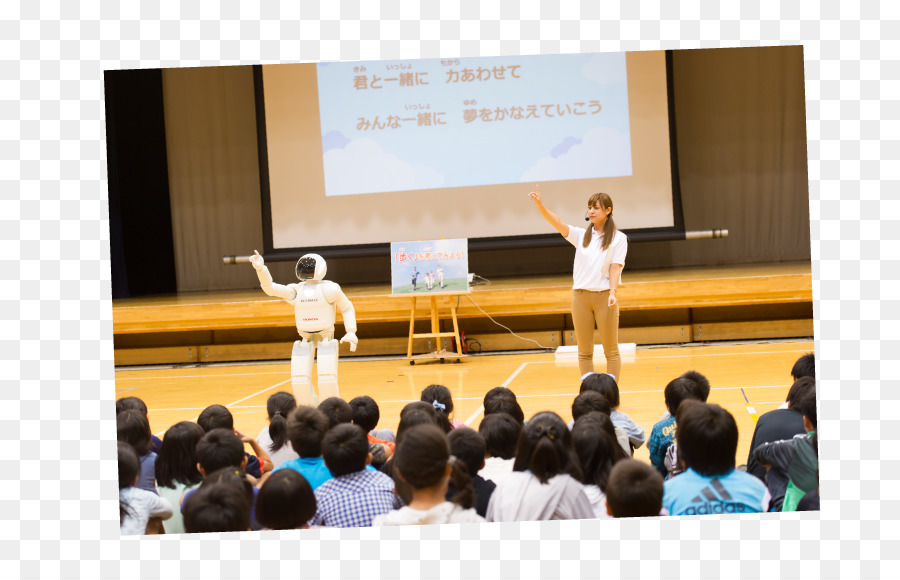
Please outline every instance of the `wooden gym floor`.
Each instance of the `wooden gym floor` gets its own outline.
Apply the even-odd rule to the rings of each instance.
[[[527,419],[544,409],[557,412],[565,421],[571,420],[571,404],[580,387],[577,362],[556,362],[554,353],[534,352],[472,356],[452,364],[411,364],[404,358],[341,359],[339,380],[341,395],[346,401],[366,393],[378,402],[382,416],[378,427],[396,430],[402,406],[418,399],[422,389],[435,382],[451,389],[455,407],[453,415],[476,429],[483,415],[482,397],[491,387],[505,385],[515,392]],[[741,389],[759,415],[776,408],[783,402],[791,382],[790,371],[796,359],[814,349],[813,341],[781,341],[773,342],[642,348],[623,359],[620,409],[645,430],[647,438],[665,410],[663,390],[668,381],[693,368],[705,374],[713,387],[708,402],[718,404],[730,411],[737,421],[740,436],[736,459],[738,465],[745,463],[754,426]],[[152,433],[162,436],[165,430],[178,421],[193,420],[210,404],[223,404],[233,412],[237,429],[255,438],[267,423],[265,404],[270,395],[281,390],[291,392],[289,363],[284,362],[133,369],[123,368],[116,370],[116,397],[137,396],[147,403]],[[649,462],[646,444],[635,452],[635,457]],[[605,370],[602,358],[596,364],[598,372]]]

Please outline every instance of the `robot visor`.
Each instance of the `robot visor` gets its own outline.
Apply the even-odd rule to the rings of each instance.
[[[315,258],[307,257],[300,260],[298,264],[298,275],[301,280],[308,280],[313,279],[315,275],[316,263]]]

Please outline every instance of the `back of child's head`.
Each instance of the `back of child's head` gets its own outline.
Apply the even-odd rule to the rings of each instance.
[[[200,487],[185,500],[183,512],[185,531],[189,533],[224,532],[233,532],[248,531],[250,527],[253,498],[252,487],[241,472],[233,467],[228,467],[209,474]]]
[[[452,455],[465,464],[470,475],[474,477],[480,470],[484,464],[486,449],[486,444],[484,439],[480,433],[470,428],[461,428],[452,430],[448,435]]]
[[[118,468],[119,490],[131,487],[135,484],[140,470],[140,460],[136,451],[128,442],[118,440]],[[127,515],[133,513],[131,507],[128,502],[120,499],[120,526]]]
[[[273,530],[295,529],[305,527],[307,523],[315,514],[317,507],[315,495],[308,481],[298,472],[292,469],[281,469],[272,473],[261,487],[256,498],[256,519],[261,525]]]
[[[786,399],[789,408],[797,410],[800,399],[810,390],[815,390],[815,378],[806,376],[795,380],[788,392]]]
[[[218,470],[226,468],[239,468],[244,460],[244,448],[243,443],[237,435],[231,430],[222,428],[212,430],[204,434],[196,446],[196,454],[197,460],[204,473],[208,475]]]
[[[605,490],[607,506],[611,515],[616,518],[635,517],[648,517],[659,516],[661,511],[664,488],[662,476],[652,467],[640,461],[628,458],[616,463],[610,472]]]
[[[172,426],[166,431],[155,462],[155,474],[157,485],[169,488],[175,488],[178,483],[187,486],[197,484],[202,480],[202,476],[197,469],[197,458],[196,449],[199,442],[204,437],[204,432],[200,426],[190,421],[182,421]]]
[[[715,476],[729,474],[735,467],[735,455],[737,450],[738,430],[733,416],[720,406],[689,399],[682,402],[676,413],[677,431],[676,437],[679,460],[687,467],[704,476]]]
[[[580,393],[590,390],[595,391],[606,397],[612,410],[616,409],[620,404],[620,400],[619,389],[616,381],[610,374],[604,373],[593,373],[588,375],[582,380],[579,392]]]
[[[506,413],[513,417],[520,425],[524,425],[524,413],[516,399],[515,395],[507,394],[501,392],[489,398],[485,397],[484,410],[484,416],[499,413]]]
[[[483,418],[479,425],[479,432],[485,441],[486,447],[486,453],[493,457],[498,457],[504,459],[514,459],[519,438],[523,429],[523,425],[507,413],[494,413]]]
[[[234,430],[233,416],[230,411],[225,407],[219,404],[215,404],[209,406],[202,411],[197,420],[197,424],[206,432],[219,428]]]
[[[330,397],[319,403],[318,410],[328,419],[329,429],[343,423],[351,423],[353,416],[352,408],[349,403],[338,397]]]
[[[144,401],[138,397],[130,396],[128,397],[122,397],[116,401],[116,415],[117,415],[126,410],[137,410],[141,412],[146,416],[148,413],[148,409]]]
[[[798,399],[796,409],[807,419],[814,429],[817,427],[817,415],[816,392],[814,381],[812,378],[813,383],[812,387],[805,390],[805,391]]]
[[[449,420],[449,415],[454,409],[451,393],[449,389],[445,386],[437,384],[432,384],[425,388],[421,393],[421,401],[433,405],[438,420],[438,424],[447,434],[453,429]]]
[[[451,500],[464,508],[470,508],[474,503],[474,491],[468,469],[463,461],[457,459],[451,455],[449,441],[447,435],[439,426],[424,424],[411,427],[402,440],[398,442],[393,460],[396,476],[409,484],[414,491],[437,486],[443,481],[447,474],[447,466],[450,465],[450,477],[457,492]]]
[[[401,420],[407,413],[414,411],[422,411],[428,413],[432,416],[436,417],[435,408],[432,402],[416,401],[405,404],[401,410],[400,415]]]
[[[426,424],[434,425],[438,425],[438,420],[432,409],[431,412],[421,409],[414,409],[402,414],[398,425],[395,439],[395,443],[399,444],[406,432],[414,426]]]
[[[545,411],[537,414],[526,424],[519,439],[513,471],[530,471],[543,484],[556,475],[568,474],[581,482],[582,476],[572,445],[571,434],[564,421],[555,412]]]
[[[514,392],[510,389],[506,387],[502,386],[498,386],[491,389],[484,395],[483,402],[484,406],[487,406],[490,400],[496,397],[509,397],[516,401],[516,396]]]
[[[329,427],[328,418],[317,409],[301,405],[290,414],[287,424],[287,436],[295,452],[302,458],[311,458],[321,456],[321,446],[322,440]]]
[[[325,464],[335,478],[344,475],[361,471],[365,469],[369,452],[366,434],[359,426],[351,423],[344,423],[331,428],[325,435],[322,441],[322,454]]]
[[[117,439],[128,443],[132,445],[139,455],[143,456],[149,451],[151,440],[151,433],[149,423],[146,415],[138,410],[131,409],[121,412],[116,416],[117,428]]]
[[[707,401],[711,390],[711,386],[706,376],[695,370],[689,370],[682,374],[679,378],[685,378],[693,383],[689,386],[695,395],[694,398],[703,402]]]
[[[815,357],[814,353],[807,353],[799,358],[792,367],[791,373],[792,377],[796,380],[803,377],[810,377],[815,378]]]
[[[267,412],[269,420],[269,427],[268,431],[272,442],[269,447],[269,452],[275,452],[282,448],[288,441],[287,434],[287,419],[292,411],[297,407],[296,401],[294,395],[290,393],[281,391],[274,394],[269,397],[267,401]]]
[[[682,376],[672,380],[667,384],[664,390],[664,398],[666,407],[670,414],[674,417],[678,408],[682,401],[689,399],[700,399],[697,394],[696,383],[689,379]]]
[[[611,412],[611,407],[607,398],[596,391],[591,390],[587,390],[576,396],[572,404],[572,413],[573,419],[577,421],[582,416],[591,412],[598,412],[609,416]]]
[[[364,395],[353,398],[349,403],[352,410],[352,420],[354,424],[358,425],[367,433],[375,429],[380,418],[380,411],[378,406],[374,399],[368,396]]]
[[[615,425],[613,424],[609,414],[607,414],[595,411],[591,411],[580,416],[576,422],[590,422],[597,425],[602,430],[610,436],[614,440],[619,441],[615,429]]]
[[[595,413],[589,417],[583,417],[577,420],[572,430],[572,436],[573,446],[580,465],[583,476],[583,483],[589,485],[596,485],[601,491],[605,490],[610,471],[615,463],[628,457],[614,436],[609,433],[602,425],[600,421],[594,420]]]

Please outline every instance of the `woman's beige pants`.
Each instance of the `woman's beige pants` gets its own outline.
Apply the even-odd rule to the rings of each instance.
[[[616,381],[620,383],[621,361],[618,346],[618,336],[619,310],[618,306],[612,308],[608,307],[609,294],[608,290],[600,292],[577,289],[573,291],[572,312],[575,335],[578,348],[578,359],[581,375],[594,371],[593,361],[594,337],[594,328],[595,322],[600,335],[600,342],[603,347],[607,363],[607,372],[615,376]]]

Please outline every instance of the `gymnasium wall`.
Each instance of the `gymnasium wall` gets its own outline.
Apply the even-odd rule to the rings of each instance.
[[[636,243],[630,247],[626,270],[689,266],[810,260],[810,240],[802,46],[675,51],[673,70],[678,159],[686,230],[725,228],[730,231],[727,239]],[[222,255],[244,255],[262,247],[261,211],[252,70],[249,66],[163,70],[166,142],[178,292],[247,289],[257,287],[256,275],[249,265],[225,266]],[[570,273],[573,249],[564,247],[520,250],[471,251],[469,270],[487,278],[517,275]],[[340,283],[380,283],[389,280],[389,257],[329,259],[329,278]],[[293,263],[269,263],[276,281],[293,281]]]

